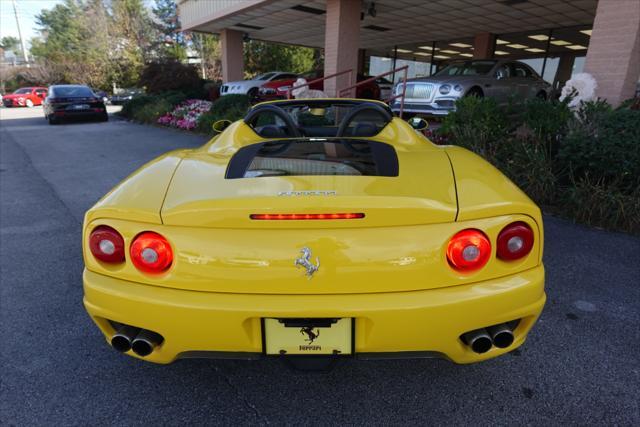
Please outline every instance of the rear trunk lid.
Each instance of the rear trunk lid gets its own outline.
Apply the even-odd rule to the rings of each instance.
[[[173,243],[176,262],[168,275],[154,283],[172,287],[215,292],[304,294],[313,293],[361,293],[409,290],[443,286],[445,279],[428,281],[430,274],[437,270],[436,276],[448,276],[450,272],[442,258],[442,244],[449,236],[457,211],[454,181],[449,161],[443,149],[427,152],[398,153],[399,176],[277,176],[231,179],[225,178],[228,159],[200,152],[185,158],[176,171],[161,210],[163,225],[160,231]],[[251,214],[308,214],[363,213],[365,218],[328,220],[254,220]]]

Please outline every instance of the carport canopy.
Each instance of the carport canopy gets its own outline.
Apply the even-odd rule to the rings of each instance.
[[[640,72],[640,0],[373,0],[315,0],[311,1],[291,0],[180,0],[179,5],[180,19],[185,30],[220,34],[223,46],[223,74],[225,81],[242,79],[242,39],[246,38],[320,48],[325,51],[325,75],[348,69],[357,69],[364,49],[366,54],[387,57],[394,54],[399,58],[428,61],[452,59],[452,55],[478,58],[493,57],[494,52],[527,54],[531,57],[539,56],[552,38],[542,38],[552,29],[577,28],[567,46],[554,46],[572,55],[587,53],[585,70],[594,75],[599,84],[599,94],[615,104],[633,95]],[[527,43],[510,40],[512,47],[507,44],[496,45],[501,35],[528,31],[539,33],[537,38],[525,38]],[[451,55],[432,51],[433,42],[448,41]],[[328,82],[324,90],[335,93],[335,87]],[[339,88],[353,82],[342,80],[335,83]]]

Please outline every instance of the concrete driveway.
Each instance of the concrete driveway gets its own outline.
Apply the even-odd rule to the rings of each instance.
[[[189,425],[216,424],[433,424],[640,425],[640,238],[595,230],[550,217],[546,217],[547,306],[524,347],[503,357],[476,365],[458,366],[443,360],[377,361],[346,361],[328,374],[291,372],[277,360],[243,361],[185,360],[163,367],[124,357],[108,347],[82,307],[81,223],[84,212],[111,187],[147,161],[170,149],[200,146],[207,138],[115,120],[105,123],[83,123],[49,126],[38,109],[0,109],[0,266],[1,270],[0,329],[1,372],[0,425],[184,424]]]

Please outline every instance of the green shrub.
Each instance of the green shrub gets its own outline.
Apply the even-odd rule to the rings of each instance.
[[[174,107],[187,99],[187,97],[184,93],[177,91],[170,91],[162,94],[154,95],[141,95],[134,98],[124,104],[120,114],[128,119],[144,123],[156,123],[159,117],[173,110]]]
[[[568,99],[564,102],[554,101],[547,101],[539,98],[535,98],[527,101],[524,106],[523,114],[521,119],[523,124],[530,133],[532,137],[541,142],[548,144],[553,144],[560,139],[565,132],[568,124],[572,117],[572,113],[568,106]]]
[[[505,141],[500,150],[496,165],[515,183],[537,203],[543,205],[553,204],[557,199],[558,190],[556,172],[557,166],[547,147],[543,144],[529,139],[513,138]]]
[[[446,116],[442,123],[441,132],[448,135],[452,143],[465,147],[483,156],[489,161],[493,160],[503,141],[508,136],[509,124],[506,114],[499,107],[495,100],[491,98],[471,97],[462,98],[456,102],[456,111]]]
[[[153,94],[159,94],[169,91],[179,91],[185,93],[191,98],[200,98],[202,94],[202,82],[197,70],[194,66],[185,64],[178,61],[168,60],[170,61],[148,63],[142,71],[138,84],[146,88],[147,92]]]
[[[509,116],[507,110],[500,110],[492,99],[464,98],[457,103],[457,110],[445,118],[441,129],[449,138],[450,142],[470,149],[483,156],[499,168],[528,194],[533,200],[557,213],[587,224],[640,234],[640,131],[640,112],[632,102],[615,109],[602,100],[583,103],[577,111],[570,110],[566,102],[531,100],[519,108],[512,109],[516,114]]]
[[[586,176],[567,188],[564,193],[563,202],[559,207],[560,213],[579,222],[599,227],[624,231],[640,235],[640,187],[629,193],[621,192],[615,183],[606,184]]]
[[[558,156],[559,162],[565,165],[567,174],[563,177],[564,181],[579,181],[587,177],[600,183],[614,185],[623,192],[630,194],[640,186],[640,110],[618,109],[614,110],[601,102],[585,103],[579,115],[573,122],[567,135],[560,144]]]
[[[128,101],[124,103],[120,112],[120,116],[121,115],[132,120],[134,112],[140,109],[157,98],[155,96],[147,95],[139,95]]]
[[[216,121],[225,119],[228,120],[235,121],[243,118],[246,114],[251,105],[250,102],[250,98],[246,95],[236,94],[232,94],[221,97],[213,103],[210,111],[201,115],[198,121],[198,131],[205,133],[212,133],[212,126]]]

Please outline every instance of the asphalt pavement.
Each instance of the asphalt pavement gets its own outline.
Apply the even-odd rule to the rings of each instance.
[[[544,312],[523,347],[507,355],[479,364],[461,366],[442,360],[346,361],[327,374],[291,371],[278,360],[242,361],[183,360],[163,367],[121,355],[109,347],[82,307],[81,225],[84,212],[115,184],[149,160],[169,150],[201,145],[207,138],[113,119],[107,123],[79,123],[48,126],[40,109],[1,109],[0,116],[0,350],[1,354],[0,425],[128,425],[139,424],[184,425],[222,424],[355,425],[443,424],[508,425],[640,425],[640,238],[593,229],[545,216],[547,286],[548,300]]]

